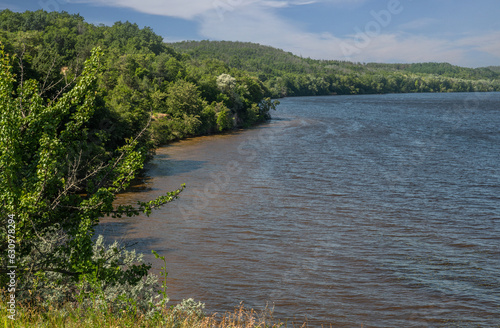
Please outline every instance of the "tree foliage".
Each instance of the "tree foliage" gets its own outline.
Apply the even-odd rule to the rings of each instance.
[[[315,60],[308,58],[303,58],[282,50],[251,43],[222,41],[185,41],[172,44],[172,46],[198,60],[217,59],[234,68],[246,70],[252,73],[262,81],[273,97],[342,94],[369,94],[392,93],[427,92],[451,92],[500,91],[500,73],[495,67],[474,69],[455,66],[447,63],[385,64],[371,63],[365,64],[334,60]]]
[[[39,88],[49,99],[56,97],[59,90],[82,71],[84,61],[88,58],[93,47],[100,46],[104,54],[103,73],[97,80],[100,106],[104,108],[100,113],[102,120],[95,120],[93,128],[103,131],[101,121],[111,122],[111,131],[104,129],[101,138],[107,139],[106,148],[124,146],[122,141],[139,133],[145,127],[153,111],[154,121],[138,143],[151,148],[156,144],[194,135],[213,133],[219,130],[216,122],[218,113],[211,111],[210,104],[222,101],[230,110],[230,119],[235,121],[237,126],[246,126],[262,120],[264,116],[250,122],[245,118],[252,118],[252,108],[271,92],[262,83],[243,70],[232,68],[220,61],[208,59],[198,61],[179,53],[165,43],[149,28],[141,28],[130,22],[118,22],[111,26],[89,24],[79,15],[41,11],[18,13],[5,10],[0,12],[0,37],[9,53],[18,55],[22,62],[13,62],[13,71],[19,79],[22,67],[24,77],[39,81]],[[218,87],[217,78],[224,74],[233,78],[233,89],[231,93]]]
[[[52,99],[42,97],[36,80],[24,80],[15,87],[16,80],[12,71],[11,58],[0,49],[0,217],[12,216],[15,222],[16,254],[17,265],[24,269],[17,272],[20,283],[21,299],[48,294],[57,282],[65,286],[73,286],[76,282],[88,279],[110,283],[125,281],[130,285],[135,285],[147,274],[149,266],[143,263],[130,265],[123,270],[118,263],[112,264],[95,256],[93,249],[94,229],[103,215],[137,215],[140,211],[149,214],[152,209],[172,201],[181,192],[182,188],[150,202],[138,203],[136,207],[124,206],[114,209],[113,204],[116,194],[124,190],[142,167],[146,156],[146,150],[139,145],[140,134],[110,152],[106,152],[104,142],[92,135],[91,122],[99,107],[98,79],[102,54],[97,48],[85,63],[83,70],[69,90]],[[7,230],[3,225],[0,231],[1,249],[7,249]],[[1,271],[6,273],[8,258],[2,256]],[[68,288],[66,293],[72,293],[72,289]],[[39,283],[49,280],[49,284]]]

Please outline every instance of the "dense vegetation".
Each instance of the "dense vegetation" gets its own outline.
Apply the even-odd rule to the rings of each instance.
[[[165,288],[159,289],[158,278],[149,272],[150,266],[142,262],[142,257],[115,244],[106,246],[102,238],[94,237],[94,229],[104,215],[119,217],[146,213],[175,199],[184,187],[149,202],[140,202],[135,206],[112,206],[116,195],[127,188],[157,144],[188,136],[224,131],[266,120],[275,103],[265,96],[270,93],[256,77],[217,60],[193,60],[165,45],[160,37],[147,28],[141,29],[135,24],[118,22],[111,27],[88,24],[80,15],[42,11],[19,13],[3,10],[0,16],[0,217],[10,223],[0,225],[0,248],[4,253],[0,260],[0,289],[8,285],[12,278],[17,303],[29,302],[43,309],[78,303],[84,310],[104,302],[113,313],[139,313],[150,316],[158,314],[168,300]],[[9,276],[9,264],[17,266],[15,279]]]
[[[500,73],[500,66],[491,66],[487,67],[487,68],[494,72],[499,73]]]
[[[187,54],[196,59],[216,58],[235,68],[246,70],[255,74],[272,93],[272,97],[342,94],[406,93],[413,92],[461,92],[484,91],[500,91],[500,72],[497,67],[471,69],[444,63],[396,64],[359,63],[331,60],[315,60],[308,58],[303,58],[275,48],[249,43],[221,41],[186,41],[172,44],[174,48]]]
[[[103,74],[99,79],[98,98],[99,116],[97,129],[101,130],[101,137],[115,145],[125,138],[135,135],[146,125],[152,112],[154,120],[149,131],[152,141],[158,144],[187,136],[211,133],[227,130],[237,126],[247,126],[269,118],[268,110],[274,106],[266,97],[271,94],[257,78],[237,68],[231,68],[222,61],[212,59],[194,60],[177,52],[165,44],[161,36],[157,35],[149,28],[140,29],[136,24],[117,22],[111,27],[86,23],[80,15],[41,11],[20,13],[5,10],[0,13],[0,40],[5,46],[6,52],[18,56],[13,65],[17,78],[38,80],[47,99],[55,98],[61,87],[81,72],[84,60],[88,58],[93,47],[100,46],[104,54]]]

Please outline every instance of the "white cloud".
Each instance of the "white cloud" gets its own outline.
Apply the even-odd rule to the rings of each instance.
[[[417,30],[429,27],[439,22],[437,19],[427,18],[420,18],[422,19],[417,19],[404,24],[399,25],[399,29],[402,30]]]
[[[321,2],[338,4],[339,3],[355,4],[367,1],[368,0],[71,0],[72,3],[87,3],[104,6],[129,8],[144,13],[189,19],[193,19],[198,16],[206,13],[219,10],[226,10],[253,5],[265,8],[281,8],[296,5],[306,5]]]
[[[107,0],[72,0],[72,2],[84,3],[88,3],[103,6],[129,8],[143,13],[188,19],[192,19],[198,15],[214,9],[218,2],[224,3],[233,2],[241,2],[242,0],[191,0],[188,1],[184,0]]]
[[[292,22],[278,15],[280,8],[317,3],[357,5],[368,0],[188,0],[71,0],[107,6],[117,6],[130,8],[145,13],[190,19],[198,23],[200,36],[204,38],[219,40],[246,41],[269,45],[307,57],[322,59],[334,59],[364,62],[407,62],[446,61],[454,64],[470,66],[476,65],[471,50],[481,53],[483,58],[488,57],[489,65],[500,63],[500,32],[494,32],[477,37],[467,36],[453,42],[443,38],[433,38],[407,33],[388,33],[382,28],[370,37],[359,40],[352,36],[341,38],[331,33],[310,33],[299,28],[296,22]],[[434,19],[421,18],[399,26],[399,30],[410,32],[436,24]]]
[[[382,34],[372,37],[368,37],[366,42],[357,41],[353,38],[341,38],[329,33],[308,33],[297,28],[292,22],[288,22],[272,12],[264,10],[256,6],[241,8],[235,8],[231,11],[224,12],[222,16],[207,14],[203,16],[200,33],[205,37],[212,39],[250,41],[273,46],[307,57],[322,59],[331,59],[348,60],[364,62],[373,61],[383,62],[436,61],[461,61],[461,54],[456,51],[447,43],[440,40],[427,39],[423,37],[409,36],[400,36],[393,34]]]
[[[215,15],[211,13],[206,13],[202,16],[200,32],[203,37],[217,40],[250,41],[283,49],[305,57],[320,59],[328,59],[349,60],[357,62],[449,62],[456,65],[473,66],[495,64],[495,58],[500,64],[500,31],[476,37],[468,37],[453,41],[444,38],[430,37],[408,33],[385,33],[383,28],[375,35],[367,36],[365,33],[365,39],[354,36],[350,36],[342,38],[330,33],[309,33],[299,29],[294,22],[290,22],[279,16],[277,12],[264,7],[262,2],[259,6],[255,3],[251,6],[242,5]],[[490,63],[478,63],[471,50],[490,54]],[[435,24],[432,19],[422,19],[407,24],[407,28]]]
[[[268,10],[264,10],[259,6],[248,6],[244,8],[239,8],[219,14],[211,13],[205,14],[201,21],[201,27],[200,32],[203,36],[211,39],[249,41],[256,42],[262,44],[275,46],[299,54],[303,53],[306,48],[309,52],[316,52],[320,46],[324,52],[328,46],[332,51],[340,40],[331,35],[319,35],[304,32],[295,27],[292,23],[287,22]]]
[[[500,31],[494,31],[476,36],[468,36],[461,39],[457,42],[457,46],[463,47],[467,49],[484,52],[497,57],[500,65]]]
[[[368,45],[352,56],[352,60],[363,62],[431,62],[447,62],[458,63],[464,60],[462,52],[458,50],[449,42],[445,40],[434,39],[418,36],[405,35],[404,37],[393,34],[382,34],[372,39]]]

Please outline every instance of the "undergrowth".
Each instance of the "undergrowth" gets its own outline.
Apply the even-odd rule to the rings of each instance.
[[[0,309],[3,315],[1,326],[7,328],[29,327],[38,328],[81,328],[94,327],[113,328],[122,327],[147,328],[151,327],[178,328],[283,328],[292,327],[303,328],[308,327],[306,323],[299,324],[295,323],[283,322],[273,317],[273,312],[269,309],[260,312],[246,308],[242,305],[233,311],[222,314],[206,314],[203,309],[205,304],[189,299],[177,305],[163,308],[153,316],[149,317],[139,312],[135,313],[125,311],[118,313],[109,310],[103,312],[101,307],[83,307],[68,304],[59,309],[51,308],[46,311],[35,306],[17,305],[15,320],[8,319],[6,315],[7,309],[4,302],[0,305]]]

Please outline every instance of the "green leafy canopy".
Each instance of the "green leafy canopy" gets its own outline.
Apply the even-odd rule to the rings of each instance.
[[[116,149],[110,154],[102,151],[102,147],[90,145],[89,126],[97,108],[96,103],[99,97],[97,81],[100,74],[101,51],[98,47],[92,50],[90,58],[86,60],[83,71],[70,90],[53,99],[43,99],[36,81],[30,80],[19,83],[17,89],[10,59],[0,43],[0,217],[5,218],[12,214],[15,219],[17,265],[22,268],[17,275],[22,287],[20,297],[29,297],[28,292],[33,293],[35,277],[46,277],[51,273],[57,273],[76,281],[91,276],[98,280],[114,281],[125,274],[117,265],[104,266],[102,260],[96,260],[93,251],[94,229],[103,215],[130,216],[143,212],[149,215],[153,209],[172,201],[177,197],[184,187],[149,202],[139,202],[136,207],[128,206],[112,207],[116,194],[124,190],[143,166],[146,156],[145,151],[138,146],[141,133]],[[125,272],[129,283],[135,283],[148,273],[149,265],[128,266]],[[7,249],[7,231],[3,225],[0,231],[1,249]],[[1,273],[7,272],[7,258],[2,257]]]

